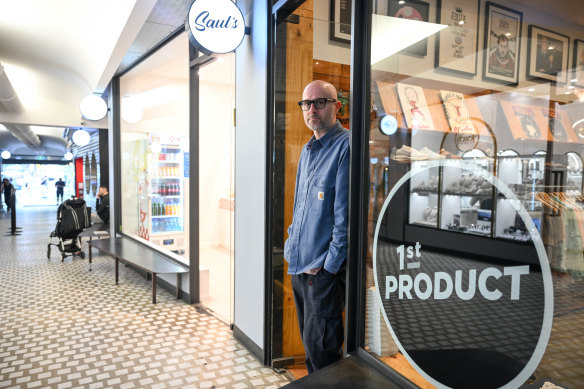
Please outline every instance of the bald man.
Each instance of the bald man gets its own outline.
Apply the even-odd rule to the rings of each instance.
[[[288,272],[291,276],[300,332],[306,353],[306,367],[310,374],[342,358],[344,293],[344,270],[347,253],[349,133],[335,118],[341,104],[337,99],[337,89],[330,83],[318,80],[307,85],[298,104],[303,112],[306,125],[313,132],[313,136],[303,148],[300,156],[296,180],[293,220],[288,230],[284,256],[289,263]]]

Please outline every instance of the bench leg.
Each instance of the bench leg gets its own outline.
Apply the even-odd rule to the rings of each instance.
[[[177,300],[181,298],[182,291],[181,286],[182,280],[181,273],[177,273],[177,281],[176,294],[176,298]]]
[[[116,256],[115,261],[115,282],[117,286],[119,279],[119,260]]]
[[[156,302],[156,273],[152,273],[152,303],[155,304]]]
[[[88,255],[89,263],[89,271],[93,270],[92,269],[91,264],[92,266],[92,249],[91,242],[92,242],[91,238],[89,238],[88,247],[88,251],[89,251]]]

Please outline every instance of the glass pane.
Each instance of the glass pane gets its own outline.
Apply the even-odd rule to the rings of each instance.
[[[583,37],[584,31],[580,24],[567,27],[575,1],[559,9],[551,3],[528,7],[521,2],[501,1],[496,3],[462,0],[444,0],[436,2],[386,0],[374,1],[371,34],[371,104],[373,108],[369,130],[370,198],[368,210],[365,324],[362,345],[372,355],[420,387],[518,387],[525,384],[550,382],[559,387],[578,387],[584,380],[581,364],[582,344],[573,341],[574,326],[582,320],[580,299],[584,286],[582,164],[583,82],[579,59],[568,60],[572,39]],[[551,13],[561,20],[564,28],[552,23]],[[576,54],[584,51],[577,39]],[[538,26],[526,24],[534,20],[541,22]]]
[[[336,119],[348,129],[350,113],[350,35],[347,34],[345,24],[341,35],[340,23],[331,23],[329,18],[331,2],[327,0],[305,1],[286,21],[276,21],[275,78],[275,117],[273,179],[272,185],[273,197],[273,269],[272,354],[274,359],[279,359],[290,365],[304,363],[304,349],[300,335],[288,266],[283,254],[284,244],[288,236],[287,230],[292,222],[297,169],[300,154],[303,147],[314,134],[305,124],[302,112],[297,104],[302,98],[304,88],[313,80],[322,80],[330,82],[337,90],[336,99],[342,103]],[[307,374],[302,365],[293,371],[299,375]],[[346,2],[344,12],[350,14],[350,3]]]
[[[120,83],[121,107],[121,172],[122,176],[121,199],[121,225],[122,231],[171,254],[176,254],[177,259],[188,264],[188,184],[189,176],[185,164],[189,157],[188,145],[189,115],[188,39],[182,34],[121,78]]]
[[[199,95],[204,97],[199,100],[199,172],[199,233],[200,291],[201,301],[219,318],[229,324],[233,322],[234,250],[233,244],[234,232],[233,220],[234,212],[234,124],[235,94],[235,54],[227,54],[219,57],[214,61],[199,69]]]

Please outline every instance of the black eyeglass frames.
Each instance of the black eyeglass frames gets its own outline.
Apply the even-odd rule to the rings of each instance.
[[[319,99],[309,100],[302,100],[298,102],[298,104],[303,111],[308,111],[310,108],[313,103],[316,109],[321,109],[325,108],[327,102],[336,102],[337,100],[329,98],[317,98]]]

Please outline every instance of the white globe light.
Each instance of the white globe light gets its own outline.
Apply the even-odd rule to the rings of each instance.
[[[78,130],[73,133],[73,134],[72,138],[74,143],[79,146],[83,146],[87,145],[90,141],[90,135],[87,131],[83,130]]]
[[[72,160],[73,158],[73,154],[70,152],[68,152],[64,154],[64,158],[67,160]]]
[[[106,103],[101,97],[94,95],[87,95],[81,102],[80,106],[80,110],[84,118],[88,120],[99,120],[106,116],[108,108]]]
[[[3,159],[9,159],[11,157],[11,153],[7,150],[5,150],[0,154]]]
[[[143,109],[139,102],[134,99],[130,98],[122,99],[121,108],[121,116],[124,121],[131,124],[138,123],[142,119],[143,115]]]

